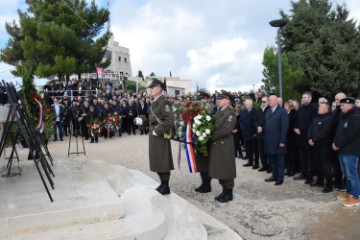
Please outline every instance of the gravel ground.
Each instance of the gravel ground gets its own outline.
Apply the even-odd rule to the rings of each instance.
[[[263,181],[270,175],[241,166],[245,161],[237,158],[237,178],[235,179],[234,200],[226,204],[216,203],[214,199],[222,190],[216,179],[212,181],[212,192],[205,194],[194,193],[194,189],[201,183],[199,174],[192,174],[188,171],[184,152],[182,152],[182,159],[179,170],[178,166],[172,173],[170,184],[171,190],[201,209],[229,226],[245,239],[267,239],[271,240],[294,239],[298,240],[307,239],[360,239],[360,221],[359,208],[347,209],[341,206],[341,202],[335,200],[337,192],[322,194],[320,188],[312,188],[300,181],[295,181],[291,178],[285,178],[283,185],[277,186]],[[105,140],[101,137],[98,144],[85,142],[86,156],[70,155],[71,158],[81,158],[99,160],[105,160],[113,164],[118,164],[131,169],[139,170],[158,181],[158,176],[149,170],[148,155],[148,136],[130,135],[125,134],[122,138],[116,137]],[[66,160],[69,143],[69,138],[65,138],[65,142],[53,142],[48,146],[55,160]],[[174,162],[177,167],[178,142],[172,142]],[[71,147],[72,152],[76,149],[76,143],[72,140]]]

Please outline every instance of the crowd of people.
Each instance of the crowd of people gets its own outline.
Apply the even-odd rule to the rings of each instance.
[[[227,108],[234,112],[234,121],[232,121],[232,113],[228,112],[222,124],[229,126],[233,124],[230,133],[232,137],[233,145],[230,149],[234,152],[234,157],[248,160],[243,166],[267,173],[271,173],[270,177],[265,178],[265,182],[274,182],[277,186],[283,184],[285,176],[292,177],[296,180],[302,180],[311,187],[321,187],[323,193],[332,192],[334,188],[345,192],[336,197],[345,201],[344,206],[359,206],[360,185],[358,171],[358,160],[360,153],[360,100],[348,97],[343,93],[337,93],[334,101],[322,97],[315,103],[311,92],[304,92],[300,102],[296,100],[283,100],[275,95],[266,96],[261,92],[245,94],[241,92],[216,92],[212,94],[201,92],[179,96],[163,96],[164,106],[182,105],[194,101],[201,101],[207,103],[210,107],[216,122],[218,113],[223,109],[222,99],[230,100]],[[159,125],[159,119],[154,120],[152,106],[156,99],[152,94],[145,92],[131,94],[125,91],[119,91],[108,84],[95,95],[90,93],[86,96],[69,96],[66,91],[60,92],[51,96],[49,104],[53,105],[52,109],[57,115],[56,124],[54,128],[54,140],[58,140],[56,127],[62,141],[62,130],[65,135],[70,134],[70,124],[74,128],[73,134],[78,133],[92,142],[98,142],[98,138],[94,139],[87,128],[87,124],[95,118],[103,121],[110,114],[115,113],[123,118],[121,126],[114,134],[109,136],[105,131],[100,135],[105,137],[120,136],[124,133],[131,134],[149,134],[150,138],[154,136],[152,120]],[[216,156],[215,146],[211,146],[207,159],[209,163],[199,169],[202,183],[195,191],[202,193],[211,191],[211,179],[219,174],[214,172],[212,156]],[[222,202],[232,201],[233,180],[236,176],[235,171],[235,164],[230,164],[232,169],[228,169],[232,177],[222,177],[220,182],[225,190],[216,198]],[[169,164],[166,171],[153,170],[159,173],[162,183],[157,190],[164,194],[171,193],[168,184],[173,165]],[[137,125],[133,119],[140,117],[144,120],[141,125]],[[160,86],[160,94],[166,87],[159,83],[151,86],[152,88]],[[204,163],[203,156],[197,156],[197,161]],[[223,145],[224,140],[228,135],[220,137]],[[220,139],[211,139],[213,143]]]
[[[275,185],[282,185],[284,178],[284,174],[290,177],[294,176],[294,180],[301,180],[313,187],[322,187],[322,193],[332,192],[334,187],[341,191],[347,190],[346,193],[338,195],[338,199],[344,200],[343,206],[355,206],[359,205],[360,184],[359,180],[360,170],[358,164],[358,160],[360,153],[360,98],[355,99],[347,96],[343,93],[336,94],[334,104],[326,98],[319,98],[318,103],[312,102],[312,92],[304,92],[302,96],[301,102],[294,100],[283,101],[275,96],[262,96],[260,108],[254,109],[252,99],[245,100],[245,109],[240,111],[239,122],[239,127],[245,148],[248,162],[242,166],[272,173],[271,177],[265,179],[266,183],[275,181]],[[277,111],[278,107],[283,111]]]

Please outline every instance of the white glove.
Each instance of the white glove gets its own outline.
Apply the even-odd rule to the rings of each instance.
[[[158,136],[155,131],[154,129],[152,132],[152,133],[154,136]]]

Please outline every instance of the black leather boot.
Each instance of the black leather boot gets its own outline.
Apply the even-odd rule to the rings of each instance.
[[[91,139],[90,143],[94,143],[94,137],[91,137]]]
[[[211,192],[211,180],[203,180],[201,185],[197,188],[196,187],[195,191],[201,193],[206,193]]]
[[[326,179],[325,188],[321,191],[324,193],[334,192],[333,191],[333,186],[332,188],[333,182],[333,181],[332,177],[326,177]]]
[[[161,194],[164,195],[170,194],[169,181],[167,180],[168,181],[163,181],[162,179],[161,183],[162,184],[155,189]]]
[[[219,195],[219,196],[215,198],[215,200],[222,203],[226,203],[226,202],[234,200],[233,199],[233,190],[234,189],[230,188],[223,187],[223,193]]]
[[[219,201],[217,200],[221,198],[225,195],[225,190],[226,192],[225,187],[223,187],[223,190],[221,194],[216,197],[215,196],[215,200]]]

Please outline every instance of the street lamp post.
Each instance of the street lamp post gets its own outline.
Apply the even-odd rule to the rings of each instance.
[[[279,90],[279,94],[281,98],[283,98],[282,73],[281,53],[280,35],[280,31],[282,27],[286,25],[288,22],[287,20],[281,19],[277,19],[279,20],[274,20],[269,23],[272,27],[276,27],[278,28],[277,35],[278,53],[278,66]]]

